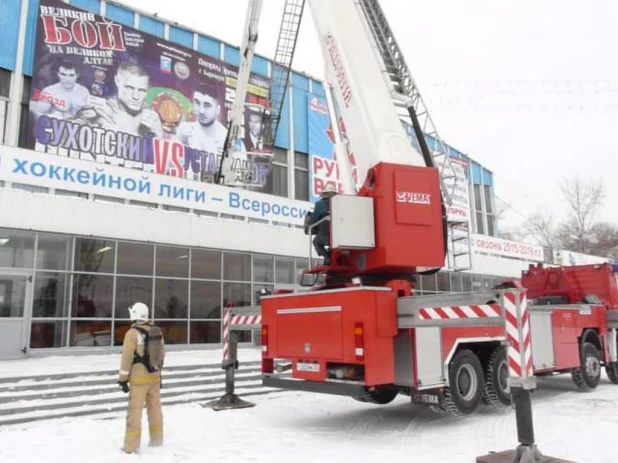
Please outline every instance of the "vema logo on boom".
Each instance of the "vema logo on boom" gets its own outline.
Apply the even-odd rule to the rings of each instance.
[[[425,193],[414,192],[400,191],[396,191],[396,201],[399,203],[407,203],[423,205],[431,205],[431,194]]]

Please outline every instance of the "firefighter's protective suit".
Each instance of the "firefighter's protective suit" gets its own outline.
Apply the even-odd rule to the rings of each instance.
[[[149,426],[150,446],[160,446],[163,442],[163,422],[160,392],[161,382],[161,370],[165,354],[164,340],[158,328],[154,329],[156,336],[149,336],[149,345],[157,343],[158,352],[154,364],[156,371],[151,373],[142,361],[145,354],[145,335],[140,332],[140,328],[146,330],[149,334],[153,331],[153,325],[148,322],[148,307],[142,303],[135,303],[129,309],[131,318],[134,322],[124,337],[118,383],[125,392],[129,392],[129,400],[126,423],[126,430],[123,451],[127,453],[135,453],[139,451],[141,442],[141,423],[144,404],[146,404]]]

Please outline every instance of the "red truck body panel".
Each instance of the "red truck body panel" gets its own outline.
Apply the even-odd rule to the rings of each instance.
[[[537,299],[543,297],[564,297],[568,299],[568,303],[574,304],[583,302],[585,296],[595,295],[610,309],[618,310],[618,294],[617,277],[610,264],[597,264],[566,267],[547,268],[531,266],[522,276],[522,284],[527,290],[528,299]]]
[[[294,378],[323,381],[327,378],[327,363],[339,363],[365,365],[366,383],[370,385],[392,383],[394,378],[394,364],[393,337],[397,334],[396,293],[387,288],[360,288],[356,289],[318,291],[301,295],[288,294],[264,299],[262,307],[263,324],[269,328],[268,357],[290,359],[294,361],[293,372]],[[356,355],[355,330],[360,323],[363,330],[363,359],[359,360]],[[301,371],[297,366],[304,361],[319,364],[319,371]]]

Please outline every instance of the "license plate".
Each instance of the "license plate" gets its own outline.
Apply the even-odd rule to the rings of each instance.
[[[299,371],[312,372],[319,372],[320,370],[320,364],[318,363],[310,363],[298,362],[297,365],[297,370]]]
[[[439,405],[439,396],[433,394],[421,393],[415,393],[414,392],[413,397],[415,403],[422,403],[426,404]]]

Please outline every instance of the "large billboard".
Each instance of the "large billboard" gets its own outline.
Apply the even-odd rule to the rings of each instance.
[[[309,177],[310,186],[309,191],[309,200],[316,203],[327,184],[334,186],[338,191],[343,192],[343,185],[336,157],[335,146],[335,138],[332,128],[331,120],[326,99],[320,96],[311,93],[307,95],[308,101],[308,131]],[[349,157],[353,170],[352,174],[358,190],[365,179],[359,179],[353,153],[349,153]],[[340,132],[345,140],[346,134],[345,123],[340,119]]]
[[[221,152],[226,139],[229,113],[234,100],[238,68],[195,51],[76,8],[58,0],[41,0],[38,12],[34,71],[31,96],[28,147],[43,152],[195,180],[212,181],[219,164]],[[264,185],[273,145],[267,120],[270,80],[252,73],[248,92],[244,126],[233,157],[233,168],[239,171],[252,166],[254,184]]]

